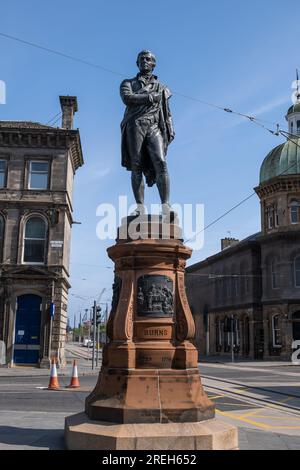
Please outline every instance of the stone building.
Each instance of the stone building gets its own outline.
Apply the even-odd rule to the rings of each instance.
[[[0,121],[0,346],[0,363],[9,365],[34,364],[43,367],[49,367],[50,357],[56,356],[61,367],[65,364],[64,348],[66,331],[69,279],[70,240],[72,223],[72,202],[73,180],[76,171],[83,163],[83,159],[79,131],[73,129],[73,118],[77,108],[77,98],[69,96],[60,96],[62,116],[61,128],[32,122],[8,121]]]
[[[289,127],[289,135],[286,142],[275,147],[266,157],[261,165],[259,185],[254,188],[260,200],[261,210],[261,231],[241,241],[229,238],[222,240],[222,251],[187,268],[186,284],[188,296],[196,324],[196,341],[201,355],[230,355],[233,351],[240,357],[271,359],[291,359],[293,340],[300,340],[300,100],[289,108],[286,117]]]

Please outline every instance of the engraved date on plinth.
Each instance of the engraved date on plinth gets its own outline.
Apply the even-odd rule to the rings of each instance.
[[[158,317],[170,317],[174,314],[173,282],[170,277],[162,275],[145,275],[138,278],[137,285],[137,316]]]
[[[136,368],[171,368],[174,355],[174,352],[170,351],[157,351],[153,350],[151,351],[143,350],[141,351],[137,351],[136,364]]]

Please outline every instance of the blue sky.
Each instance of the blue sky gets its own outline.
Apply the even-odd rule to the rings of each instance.
[[[7,104],[0,106],[0,120],[31,120],[45,123],[60,111],[58,96],[62,94],[77,95],[79,107],[74,126],[80,128],[85,164],[76,174],[74,192],[74,219],[83,223],[73,227],[71,264],[70,319],[82,309],[89,307],[104,287],[103,301],[110,301],[113,276],[112,264],[105,251],[112,241],[100,241],[96,236],[96,207],[103,202],[117,204],[119,194],[128,194],[131,202],[130,174],[120,166],[120,123],[124,110],[119,94],[119,85],[122,78],[134,76],[137,72],[135,63],[137,53],[144,48],[152,50],[157,56],[156,74],[174,93],[170,101],[176,133],[175,139],[169,148],[168,159],[171,182],[171,202],[186,203],[204,203],[206,225],[249,194],[258,183],[260,164],[269,150],[283,141],[246,120],[179,96],[183,94],[252,114],[269,121],[278,122],[286,128],[284,115],[291,102],[291,84],[299,63],[299,33],[298,4],[297,0],[271,0],[244,2],[233,0],[211,2],[191,0],[154,0],[150,2],[113,0],[61,1],[42,2],[34,0],[24,2],[11,0],[1,5],[0,31],[94,63],[116,72],[110,73],[0,37],[1,65],[0,79],[7,84]],[[203,250],[193,252],[192,263],[219,251],[221,238],[229,235],[242,239],[260,228],[259,199],[255,196],[207,230]],[[155,187],[146,192],[147,203],[160,201]]]

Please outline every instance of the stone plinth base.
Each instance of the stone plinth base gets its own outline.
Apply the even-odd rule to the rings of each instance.
[[[137,424],[116,424],[99,421],[91,421],[85,413],[80,413],[75,415],[67,417],[65,421],[65,440],[67,449],[72,450],[234,450],[238,448],[238,443],[237,428],[233,426],[218,420],[212,419],[200,422],[186,423],[145,424],[141,423]]]

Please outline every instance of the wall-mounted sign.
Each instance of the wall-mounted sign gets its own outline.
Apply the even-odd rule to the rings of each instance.
[[[57,241],[53,240],[55,241],[50,241],[50,244],[52,248],[61,248],[63,245],[63,241]]]

